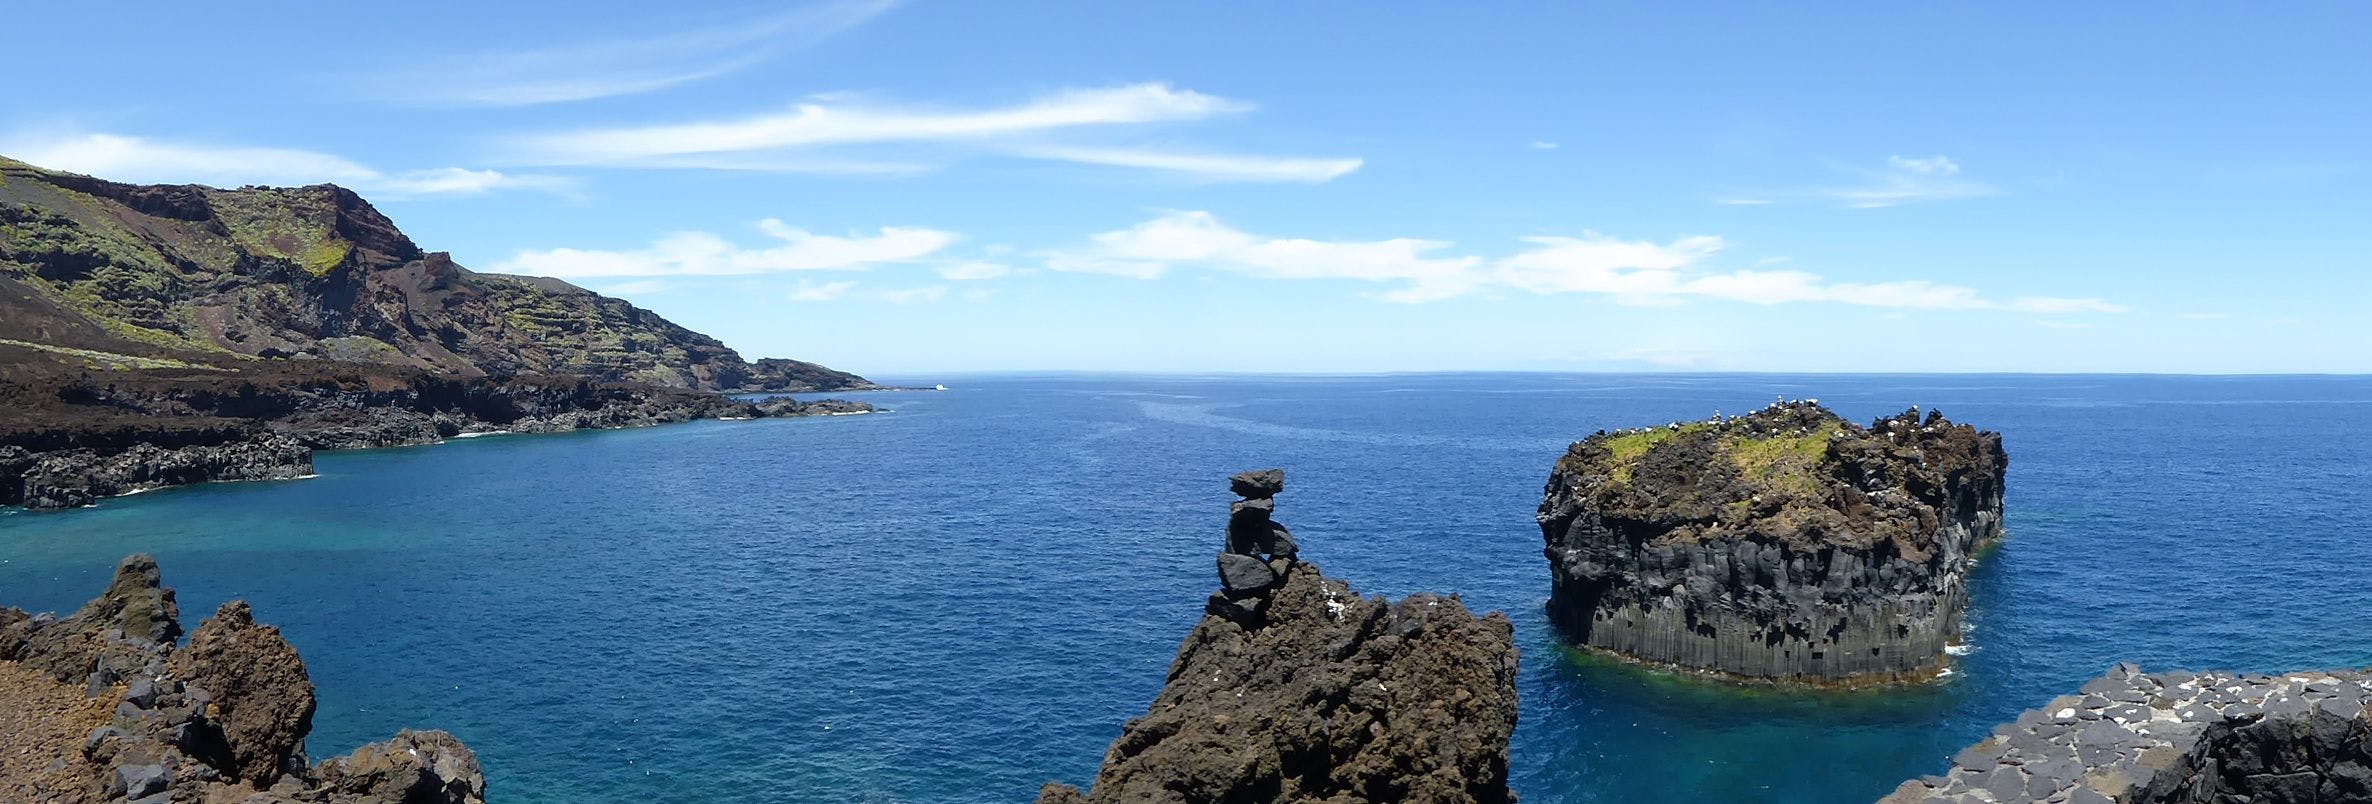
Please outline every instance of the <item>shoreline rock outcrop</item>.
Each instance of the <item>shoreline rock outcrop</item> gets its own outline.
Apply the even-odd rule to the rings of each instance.
[[[1968,572],[1976,552],[2000,538],[2006,458],[1999,435],[1914,409],[1861,428],[1808,401],[1778,403],[1750,415],[1622,432],[1600,432],[1572,446],[1549,477],[1538,515],[1552,572],[1551,619],[1572,644],[1652,664],[1752,681],[1849,685],[1923,679],[1939,670],[1960,633]]]
[[[2131,664],[2121,664],[2081,688],[1996,728],[1992,736],[1956,754],[1947,773],[1904,782],[1881,803],[2046,801],[2076,804],[2182,804],[2225,802],[2280,804],[2372,801],[2372,672],[2322,671],[2270,674],[2173,671],[2145,674]]]
[[[0,801],[83,802],[240,802],[244,804],[484,804],[486,783],[473,752],[445,732],[408,732],[313,766],[303,747],[315,707],[314,691],[296,650],[272,627],[255,623],[246,602],[232,601],[200,625],[183,648],[174,593],[163,585],[154,559],[138,554],[123,561],[107,591],[66,619],[0,607],[0,742],[20,749],[0,756]],[[62,744],[25,745],[21,728],[55,738],[71,727],[83,730]],[[114,706],[76,704],[77,699]]]
[[[1508,745],[1517,719],[1516,654],[1510,623],[1502,613],[1473,616],[1455,595],[1413,594],[1397,602],[1361,595],[1304,560],[1288,529],[1273,520],[1274,496],[1284,488],[1281,470],[1237,474],[1230,484],[1241,499],[1231,507],[1226,550],[1216,558],[1221,588],[1206,601],[1206,614],[1182,643],[1163,688],[1145,715],[1129,721],[1109,749],[1089,791],[1050,781],[1040,793],[1040,803],[1169,801],[1508,802]]]
[[[206,482],[293,479],[313,474],[312,451],[428,444],[469,433],[562,433],[582,429],[618,429],[708,419],[746,419],[874,412],[871,404],[834,399],[803,401],[785,397],[747,401],[710,393],[652,386],[601,382],[579,377],[468,379],[374,369],[342,372],[277,374],[253,370],[250,376],[220,377],[200,373],[171,376],[58,377],[43,386],[12,389],[0,382],[0,400],[22,403],[0,427],[0,506],[17,505],[36,510],[82,507],[101,499],[158,488]]]

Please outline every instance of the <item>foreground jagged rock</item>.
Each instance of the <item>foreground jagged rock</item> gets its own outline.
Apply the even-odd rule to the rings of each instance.
[[[12,802],[236,802],[256,804],[484,804],[485,782],[473,753],[447,733],[411,731],[310,767],[303,747],[315,706],[313,690],[299,656],[274,627],[255,624],[245,602],[227,603],[179,648],[178,606],[151,558],[137,554],[124,561],[106,593],[66,619],[0,608],[0,744],[15,749],[0,755],[0,800]]]
[[[2316,671],[2275,675],[2176,671],[2148,674],[2123,663],[2080,689],[1997,728],[1991,737],[1958,753],[1948,773],[1905,782],[1883,803],[2045,801],[2078,804],[2190,804],[2194,802],[2252,802],[2256,804],[2300,804],[2372,801],[2372,674],[2356,671]]]
[[[1473,616],[1455,596],[1414,594],[1394,604],[1381,597],[1362,598],[1342,581],[1325,577],[1316,565],[1301,561],[1290,531],[1270,518],[1284,474],[1271,470],[1237,475],[1227,550],[1217,556],[1221,588],[1206,603],[1207,614],[1183,642],[1164,687],[1146,715],[1129,721],[1106,755],[1090,792],[1049,782],[1039,802],[1508,802],[1508,743],[1516,722],[1516,651],[1505,615]]]
[[[1850,684],[1925,678],[1941,666],[1947,646],[1958,638],[1972,554],[2000,537],[2005,458],[1999,435],[1914,410],[1859,428],[1812,402],[1780,403],[1746,416],[1593,436],[1572,446],[1550,476],[1538,514],[1552,571],[1551,618],[1573,643],[1652,663],[1754,680]]]

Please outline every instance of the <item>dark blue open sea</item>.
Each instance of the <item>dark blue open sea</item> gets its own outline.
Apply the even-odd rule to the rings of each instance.
[[[117,558],[155,552],[191,626],[225,599],[242,596],[300,647],[321,694],[312,751],[325,757],[412,725],[448,728],[479,750],[499,801],[1024,801],[1047,779],[1086,781],[1124,720],[1144,710],[1211,586],[1232,471],[1270,465],[1290,470],[1279,508],[1313,560],[1367,592],[1451,591],[1514,617],[1523,657],[1513,777],[1527,802],[1867,801],[2114,662],[2265,670],[2372,663],[2372,379],[2312,377],[1460,375],[1329,377],[937,376],[952,392],[870,394],[890,415],[682,425],[633,431],[475,439],[437,446],[320,455],[318,479],[172,489],[60,514],[0,513],[0,604],[67,610],[100,591]],[[1949,679],[1923,688],[1849,694],[1776,693],[1667,678],[1564,653],[1541,614],[1549,584],[1533,513],[1548,467],[1569,442],[1594,430],[1748,411],[1777,397],[1813,397],[1859,420],[1918,404],[2005,434],[2011,460],[2007,540],[1974,574],[1971,652]]]

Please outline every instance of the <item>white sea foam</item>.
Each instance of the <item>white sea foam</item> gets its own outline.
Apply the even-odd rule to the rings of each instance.
[[[1973,652],[1974,646],[1963,644],[1945,646],[1944,650],[1947,655],[1956,656],[1966,656]]]

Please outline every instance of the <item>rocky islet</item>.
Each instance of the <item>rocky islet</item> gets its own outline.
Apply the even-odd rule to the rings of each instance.
[[[1654,664],[1748,680],[1849,685],[1926,678],[1939,669],[1959,630],[1969,568],[1976,552],[2000,537],[2006,458],[1999,435],[1912,410],[1860,428],[1813,402],[1781,402],[1747,415],[1622,432],[1601,432],[1573,445],[1552,471],[1537,515],[1552,573],[1551,619],[1574,644]]]

